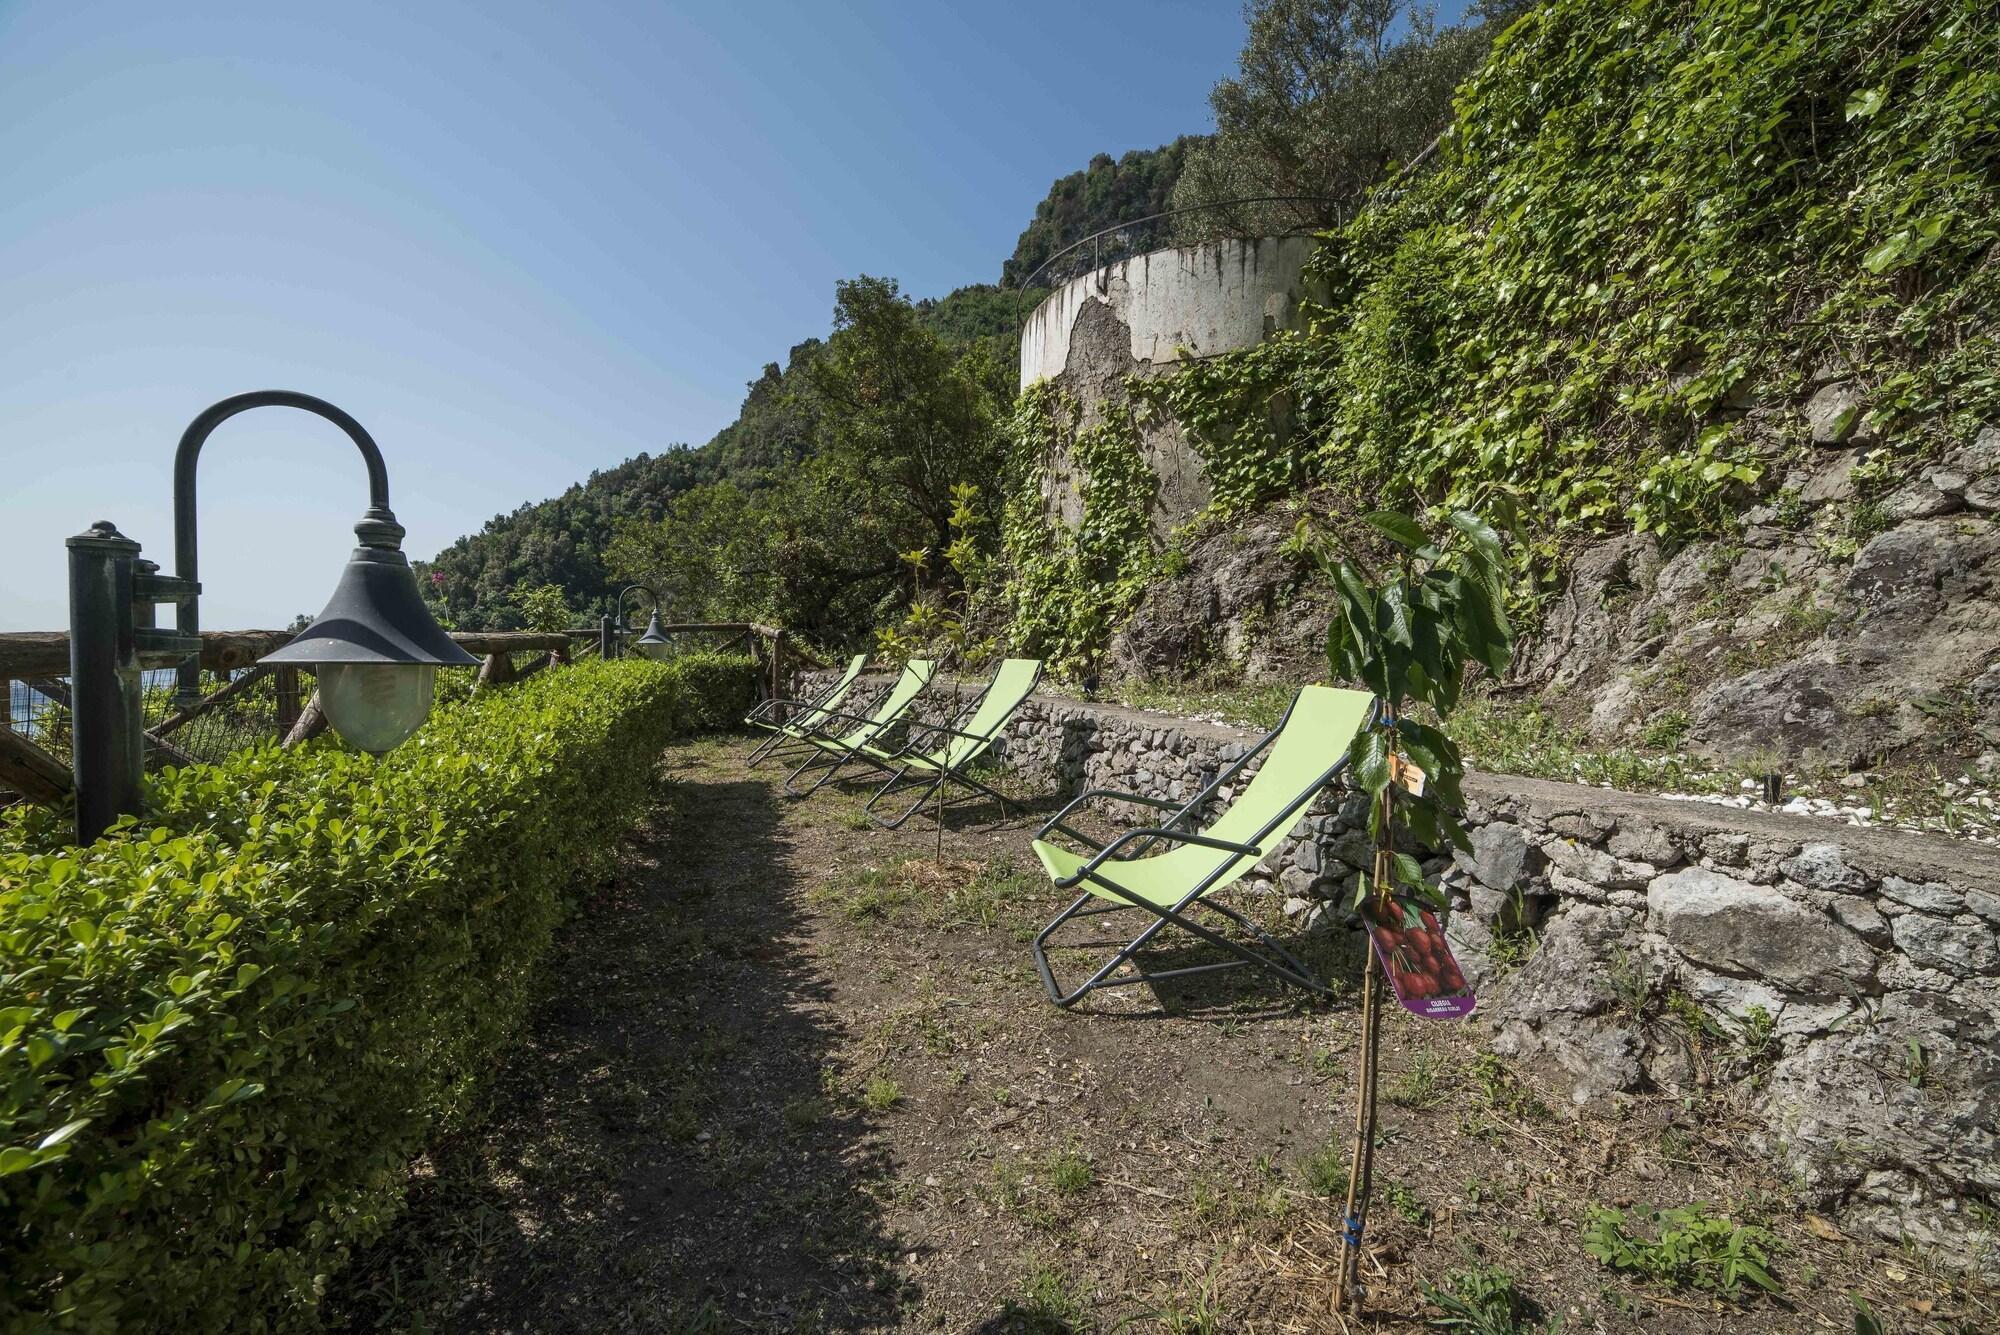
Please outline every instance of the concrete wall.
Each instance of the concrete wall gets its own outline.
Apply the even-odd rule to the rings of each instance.
[[[1106,305],[1129,330],[1131,359],[1157,365],[1178,361],[1177,349],[1184,346],[1203,357],[1252,346],[1276,330],[1292,326],[1303,291],[1302,269],[1316,242],[1311,237],[1277,237],[1252,240],[1227,240],[1143,254],[1070,280],[1035,309],[1022,330],[1020,361],[1020,386],[1061,375],[1068,364],[1072,331],[1079,316],[1092,301]]]
[[[1687,1099],[1705,1117],[1746,1125],[1752,1146],[1789,1170],[1806,1200],[1859,1232],[1933,1245],[1987,1275],[2000,1274],[2000,1244],[1986,1211],[2000,1191],[2000,850],[1946,839],[1530,779],[1472,775],[1466,785],[1474,853],[1428,856],[1425,869],[1453,893],[1447,932],[1481,999],[1476,1016],[1497,1051],[1527,1061],[1580,1104],[1651,1091]],[[1102,786],[1175,800],[1190,796],[1255,742],[1257,733],[1213,723],[1039,694],[1020,710],[1003,741],[1014,790],[1063,796]],[[1302,930],[1350,931],[1345,903],[1370,856],[1364,797],[1337,790],[1322,797],[1290,838],[1234,892],[1276,895]],[[1713,1017],[1714,1032],[1690,1035],[1678,997]],[[1152,824],[1159,812],[1127,803],[1111,818]],[[931,713],[949,713],[950,685],[939,685]],[[1495,952],[1496,932],[1516,946]]]

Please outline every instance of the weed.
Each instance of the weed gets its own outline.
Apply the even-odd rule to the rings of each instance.
[[[1073,1198],[1088,1190],[1095,1183],[1095,1171],[1090,1161],[1073,1145],[1051,1154],[1046,1165],[1046,1176],[1052,1190],[1060,1197]]]
[[[1347,1148],[1335,1142],[1331,1142],[1302,1161],[1300,1172],[1304,1184],[1316,1194],[1332,1198],[1344,1196],[1349,1186],[1349,1153]]]
[[[1643,957],[1632,954],[1621,945],[1613,944],[1607,966],[1607,980],[1620,1008],[1634,1020],[1643,1019],[1652,998],[1652,988],[1646,963]]]
[[[1760,1066],[1776,1055],[1776,1018],[1762,1005],[1753,1005],[1737,1021],[1736,1043],[1739,1052],[1745,1062],[1753,1066]]]
[[[1442,1054],[1427,1049],[1415,1053],[1409,1066],[1390,1081],[1385,1088],[1386,1097],[1394,1104],[1415,1110],[1433,1108],[1443,1103],[1448,1095],[1448,1089],[1442,1078],[1448,1070],[1448,1063]]]
[[[902,1101],[903,1093],[899,1085],[894,1079],[882,1074],[870,1076],[861,1094],[861,1105],[870,1112],[885,1112]]]
[[[1675,708],[1660,711],[1641,733],[1639,739],[1642,745],[1661,750],[1675,750],[1680,746],[1691,726],[1691,717],[1686,709]]]
[[[1422,1285],[1425,1299],[1444,1314],[1427,1323],[1434,1327],[1468,1332],[1472,1335],[1527,1335],[1531,1332],[1555,1329],[1536,1324],[1543,1315],[1539,1306],[1521,1292],[1515,1280],[1505,1271],[1487,1265],[1475,1265],[1468,1269],[1449,1272],[1440,1286]]]
[[[826,1109],[823,1099],[813,1095],[804,1095],[788,1100],[781,1111],[785,1125],[794,1130],[802,1130],[815,1124],[824,1116]]]
[[[1676,1288],[1696,1288],[1734,1299],[1744,1296],[1746,1283],[1773,1294],[1781,1287],[1769,1271],[1770,1251],[1779,1241],[1769,1230],[1710,1215],[1706,1206],[1698,1205],[1651,1212],[1649,1218],[1658,1236],[1651,1239],[1632,1232],[1622,1211],[1592,1206],[1581,1238],[1585,1251],[1612,1269],[1631,1271],[1648,1280]]]
[[[1547,1105],[1519,1081],[1496,1053],[1482,1052],[1475,1058],[1469,1069],[1485,1104],[1497,1114],[1518,1120],[1545,1117],[1549,1112]]]
[[[1525,927],[1512,931],[1496,929],[1492,932],[1487,951],[1488,958],[1498,976],[1505,976],[1521,966],[1531,957],[1538,944],[1538,938],[1531,929]]]
[[[1003,1322],[1011,1319],[1014,1324],[1003,1324],[998,1329],[1030,1332],[1034,1335],[1056,1335],[1073,1330],[1086,1319],[1085,1305],[1072,1277],[1049,1263],[1043,1262],[1034,1266],[1023,1278],[1020,1288],[1021,1304],[1009,1303],[1002,1317]]]
[[[1163,1331],[1170,1335],[1218,1335],[1235,1327],[1220,1301],[1213,1270],[1201,1278],[1184,1306],[1180,1295],[1171,1299],[1154,1314]]]
[[[1911,1088],[1921,1090],[1925,1086],[1929,1073],[1929,1059],[1920,1042],[1914,1035],[1907,1039],[1905,1058],[1905,1080]]]
[[[1430,1209],[1411,1188],[1401,1182],[1392,1182],[1385,1188],[1385,1198],[1397,1215],[1414,1227],[1421,1228],[1428,1226],[1433,1217]]]

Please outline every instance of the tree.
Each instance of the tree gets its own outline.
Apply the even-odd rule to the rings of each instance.
[[[1431,8],[1401,0],[1252,0],[1246,7],[1248,34],[1236,77],[1219,81],[1210,95],[1218,133],[1189,151],[1172,199],[1176,209],[1215,204],[1234,199],[1289,195],[1314,202],[1221,207],[1181,220],[1176,233],[1185,240],[1335,225],[1384,173],[1420,153],[1450,121],[1452,91],[1483,58],[1500,23],[1481,9],[1472,25],[1438,28]],[[1510,13],[1519,6],[1502,6],[1490,12]]]
[[[986,348],[976,345],[960,353],[932,331],[891,279],[864,276],[837,284],[835,331],[823,354],[808,368],[806,380],[819,401],[822,450],[831,461],[880,495],[899,539],[897,550],[923,547],[941,551],[952,542],[953,485],[997,475],[1003,448],[996,421],[1007,378]]]
[[[524,628],[533,631],[550,632],[568,630],[575,624],[575,615],[568,606],[561,586],[545,582],[518,595],[517,602]]]
[[[1467,674],[1479,666],[1499,677],[1511,663],[1514,633],[1504,613],[1507,561],[1499,534],[1473,511],[1453,510],[1435,534],[1408,515],[1387,510],[1363,516],[1394,554],[1381,568],[1371,568],[1352,556],[1326,563],[1337,602],[1326,642],[1331,676],[1366,687],[1381,704],[1375,724],[1356,735],[1349,752],[1351,782],[1368,794],[1375,851],[1372,871],[1358,880],[1355,905],[1373,922],[1396,928],[1424,908],[1445,909],[1443,892],[1425,881],[1420,863],[1407,846],[1472,848],[1454,813],[1463,807],[1461,754],[1443,726],[1460,699]],[[1339,1297],[1358,1301],[1360,1244],[1371,1185],[1382,986],[1377,984],[1378,961],[1372,950],[1364,964],[1359,1104],[1344,1220]],[[1427,708],[1437,722],[1428,723],[1410,713],[1411,704]],[[1503,494],[1497,500],[1512,525],[1512,504]],[[1407,778],[1411,764],[1423,772],[1420,782]]]

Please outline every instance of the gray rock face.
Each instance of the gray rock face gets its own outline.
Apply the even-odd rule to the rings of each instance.
[[[1898,991],[1887,995],[1868,1023],[1850,1024],[1788,1053],[1771,1070],[1759,1106],[1772,1134],[1765,1141],[1801,1175],[1809,1194],[1830,1206],[1849,1196],[1882,1208],[1850,1214],[1890,1241],[1922,1231],[1964,1251],[1968,1261],[1977,1254],[1979,1227],[1962,1212],[1920,1209],[1920,1202],[1971,1190],[1990,1195],[2000,1187],[2000,1141],[1994,1130],[2000,1115],[2000,1059],[1989,1035],[1969,1030],[1955,1044],[1951,1037],[1966,1025],[1963,1011],[1941,997]]]
[[[1877,438],[1862,420],[1863,399],[1860,388],[1847,380],[1822,386],[1808,401],[1804,409],[1808,433],[1814,444],[1825,446],[1873,444]]]
[[[1966,908],[1966,899],[1946,885],[1935,883],[1918,883],[1891,875],[1883,878],[1880,889],[1882,895],[1891,900],[1928,913],[1950,915]]]
[[[1799,754],[1819,747],[1838,733],[1844,719],[1837,697],[1844,671],[1836,665],[1799,661],[1757,670],[1717,684],[1695,695],[1692,712],[1695,729],[1717,750],[1738,753],[1759,748],[1775,748],[1786,754]]]
[[[1814,889],[1840,893],[1852,893],[1867,888],[1867,876],[1847,864],[1845,850],[1834,844],[1816,843],[1804,846],[1797,856],[1782,864],[1782,872],[1794,881]]]
[[[1496,821],[1471,831],[1472,854],[1458,852],[1453,855],[1459,866],[1489,889],[1504,893],[1515,889],[1529,873],[1533,850],[1524,831],[1515,823]]]
[[[1617,858],[1646,863],[1660,869],[1670,868],[1682,861],[1681,851],[1663,829],[1652,825],[1623,826],[1612,835],[1607,844],[1608,850]]]
[[[2000,948],[1994,928],[1983,922],[1971,919],[1960,922],[1951,922],[1921,914],[1906,914],[1892,920],[1891,930],[1898,948],[1917,966],[1959,976],[1991,972],[2000,967]]]
[[[1508,1001],[1495,1035],[1494,1050],[1512,1056],[1548,1055],[1571,1079],[1571,1098],[1579,1104],[1638,1087],[1644,1079],[1638,1026],[1617,1021],[1612,1014],[1618,1001],[1608,973],[1617,948],[1637,924],[1637,916],[1617,909],[1579,904],[1570,906],[1547,922],[1537,952],[1507,981]]]
[[[1648,924],[1685,957],[1716,970],[1759,976],[1788,991],[1820,995],[1851,995],[1860,992],[1875,971],[1875,955],[1853,932],[1779,892],[1700,868],[1688,868],[1658,877],[1647,890]]]
[[[1937,556],[1931,534],[1920,526],[1893,529],[1874,538],[1857,554],[1847,580],[1847,592],[1864,604],[1885,604],[1895,600],[1931,597],[1939,583]]]

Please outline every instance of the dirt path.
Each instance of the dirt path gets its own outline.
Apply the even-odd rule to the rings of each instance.
[[[1333,1331],[1332,1272],[1351,1092],[1354,998],[1313,1004],[1243,971],[1171,996],[1138,987],[1066,1014],[1047,1003],[1024,940],[1061,905],[1026,849],[1032,818],[950,829],[940,862],[927,818],[891,835],[866,827],[857,794],[831,789],[804,803],[783,796],[772,768],[745,769],[745,742],[721,738],[670,753],[671,791],[618,881],[585,903],[557,951],[552,998],[492,1084],[486,1123],[420,1166],[407,1216],[341,1280],[329,1306],[344,1328],[491,1332]],[[1395,1018],[1386,1043],[1369,1330],[1423,1329],[1425,1280],[1470,1294],[1504,1269],[1523,1295],[1511,1321],[1467,1330],[1659,1331],[1851,1331],[1850,1291],[1864,1291],[1889,1330],[2000,1330],[1991,1296],[1964,1293],[1920,1257],[1855,1243],[1802,1211],[1738,1144],[1725,1093],[1695,1106],[1639,1099],[1611,1122],[1545,1106],[1532,1086],[1479,1051],[1476,1031]],[[1632,1278],[1588,1256],[1579,1238],[1595,1205],[1643,1211],[1700,1202],[1734,1222],[1772,1230],[1779,1293],[1732,1306],[1701,1290]],[[1311,944],[1315,961],[1339,978],[1357,978],[1358,954],[1331,937]]]

